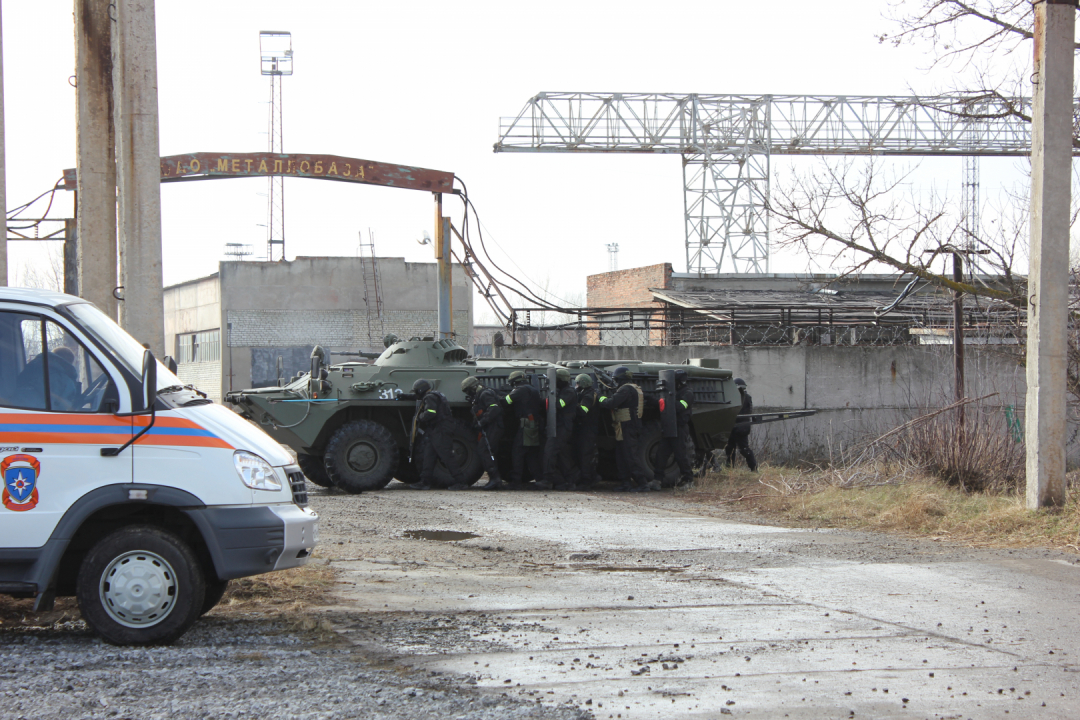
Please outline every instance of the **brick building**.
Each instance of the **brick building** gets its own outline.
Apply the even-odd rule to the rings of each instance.
[[[670,262],[656,265],[614,271],[587,276],[587,306],[591,308],[611,308],[660,307],[663,305],[655,301],[649,288],[668,289],[672,288],[673,268]]]
[[[219,401],[228,390],[277,384],[277,359],[281,357],[285,378],[310,367],[309,354],[316,343],[329,351],[382,351],[382,336],[391,332],[403,338],[434,335],[437,330],[437,264],[405,262],[403,258],[379,258],[378,263],[382,301],[381,319],[375,311],[374,292],[365,293],[364,264],[358,257],[301,257],[289,262],[221,262],[217,274],[164,288],[166,349],[177,360],[179,376]],[[472,290],[461,266],[455,265],[453,275],[453,330],[467,348],[472,336]],[[373,297],[370,310],[365,295]]]

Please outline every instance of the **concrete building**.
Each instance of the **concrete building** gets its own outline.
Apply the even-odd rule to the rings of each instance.
[[[316,343],[329,351],[381,351],[383,335],[391,332],[403,338],[434,335],[437,330],[437,265],[433,263],[406,263],[402,257],[377,259],[382,303],[381,319],[376,312],[369,259],[366,290],[364,261],[356,257],[300,257],[288,262],[221,262],[217,274],[164,288],[166,349],[177,360],[179,377],[219,401],[228,390],[277,384],[279,356],[282,360],[284,378],[310,367],[310,351]],[[467,348],[473,336],[472,289],[462,267],[453,266],[453,329]]]

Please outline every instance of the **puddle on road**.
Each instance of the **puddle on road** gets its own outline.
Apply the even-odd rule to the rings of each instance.
[[[575,569],[584,569],[602,572],[663,572],[680,573],[685,571],[685,568],[679,567],[636,566],[600,566],[583,564],[585,565],[580,565]]]
[[[415,539],[421,539],[448,542],[464,540],[479,537],[479,535],[473,533],[456,531],[416,530],[408,530],[403,533],[404,537]]]

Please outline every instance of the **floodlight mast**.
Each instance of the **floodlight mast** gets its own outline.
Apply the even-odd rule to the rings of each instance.
[[[262,76],[270,76],[270,95],[268,131],[268,152],[280,154],[284,153],[282,112],[283,108],[282,77],[293,75],[293,56],[290,31],[260,31],[260,68]],[[280,175],[269,176],[267,236],[267,261],[285,258],[284,198],[284,177]]]

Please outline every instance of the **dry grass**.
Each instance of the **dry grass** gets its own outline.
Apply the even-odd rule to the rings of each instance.
[[[686,499],[707,504],[727,504],[801,526],[848,528],[893,532],[910,536],[955,540],[969,545],[1008,547],[1047,546],[1080,553],[1080,503],[1074,491],[1067,505],[1059,511],[1027,511],[1023,496],[1015,492],[970,492],[928,475],[912,477],[904,468],[895,468],[880,462],[861,467],[800,469],[764,466],[759,474],[740,471],[707,474],[688,495]]]
[[[211,612],[217,615],[226,615],[236,613],[263,612],[290,613],[301,612],[308,607],[333,604],[330,594],[336,578],[336,572],[326,561],[313,558],[306,565],[292,569],[233,580],[221,602]]]
[[[336,572],[326,561],[313,558],[307,565],[287,570],[232,580],[223,599],[209,614],[216,616],[231,616],[252,613],[270,614],[296,620],[303,630],[318,629],[318,622],[304,615],[306,608],[333,604],[330,594],[336,579]],[[19,627],[50,627],[82,617],[74,597],[57,598],[54,610],[41,613],[33,613],[33,599],[16,599],[0,594],[0,629]]]
[[[34,599],[16,599],[0,594],[0,629],[5,629],[21,627],[50,627],[82,618],[74,598],[58,598],[52,611],[37,613],[33,612]]]

